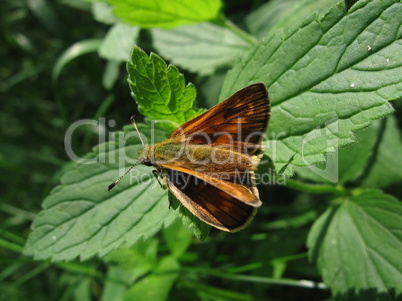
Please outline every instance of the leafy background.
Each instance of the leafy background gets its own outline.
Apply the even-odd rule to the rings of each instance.
[[[402,147],[400,129],[401,70],[402,60],[400,16],[402,10],[400,1],[346,1],[347,13],[343,2],[329,1],[195,1],[185,7],[181,1],[102,1],[3,1],[1,16],[1,75],[0,150],[2,191],[0,205],[0,300],[177,300],[327,300],[391,300],[401,298],[402,263],[400,253],[402,249],[401,162]],[[180,209],[169,208],[167,194],[156,182],[131,183],[125,178],[110,194],[105,189],[117,176],[120,167],[112,161],[88,165],[70,163],[64,148],[64,134],[75,120],[107,118],[104,124],[80,127],[73,135],[74,152],[89,159],[117,159],[122,153],[134,156],[141,148],[137,136],[123,142],[120,138],[133,132],[131,125],[122,129],[132,115],[137,115],[142,136],[162,141],[173,127],[171,123],[162,123],[160,128],[153,129],[148,119],[167,119],[180,124],[244,86],[257,81],[264,81],[269,88],[273,111],[266,149],[278,171],[292,158],[285,175],[295,174],[282,185],[260,185],[259,190],[264,204],[249,227],[234,235],[207,228]],[[142,166],[137,168],[144,179],[152,179],[151,169]],[[133,102],[129,88],[138,102]],[[105,134],[110,140],[102,144]]]

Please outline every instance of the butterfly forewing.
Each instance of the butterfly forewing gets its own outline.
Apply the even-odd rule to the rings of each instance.
[[[171,134],[170,139],[185,140],[190,144],[205,144],[231,147],[238,151],[252,155],[260,152],[260,143],[268,125],[270,114],[270,108],[267,89],[263,83],[258,83],[245,87],[237,92],[224,101],[218,104],[199,116],[182,125]]]

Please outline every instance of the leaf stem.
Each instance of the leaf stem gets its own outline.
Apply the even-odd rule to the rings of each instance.
[[[257,43],[257,39],[247,33],[238,27],[233,23],[229,20],[223,16],[222,25],[227,28],[247,42],[252,46],[253,46]]]
[[[259,283],[272,284],[291,286],[306,288],[310,288],[327,289],[326,284],[319,282],[318,283],[310,280],[301,280],[287,279],[281,278],[283,279],[255,276],[237,274],[239,275],[218,272],[204,269],[188,267],[182,267],[181,270],[203,274],[215,277],[240,281]]]
[[[51,264],[46,262],[39,265],[33,269],[21,276],[18,280],[13,283],[13,287],[17,288],[27,281],[35,277],[42,272],[51,266]]]
[[[309,184],[298,181],[291,179],[286,179],[285,182],[287,186],[300,191],[312,193],[332,193],[338,195],[346,195],[347,193],[346,189],[341,185],[337,185],[317,184]]]

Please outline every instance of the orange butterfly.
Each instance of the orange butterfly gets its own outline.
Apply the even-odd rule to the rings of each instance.
[[[155,173],[162,178],[170,192],[193,214],[206,223],[223,231],[235,232],[245,227],[252,219],[261,203],[258,191],[255,186],[254,171],[257,167],[262,155],[261,141],[267,129],[270,116],[270,106],[267,89],[264,83],[257,83],[245,87],[199,116],[187,122],[173,132],[167,140],[144,148],[138,156],[138,163],[156,167]],[[108,186],[110,191],[120,179]]]

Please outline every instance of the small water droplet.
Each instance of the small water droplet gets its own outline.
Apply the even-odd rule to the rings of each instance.
[[[367,46],[367,50],[370,51],[372,48],[369,46]]]
[[[386,62],[389,62],[391,60],[388,58],[387,57]]]
[[[57,240],[55,239],[58,237],[54,236],[52,238],[53,240]]]
[[[354,88],[355,86],[355,84],[353,83],[349,85],[351,86],[349,87]]]

